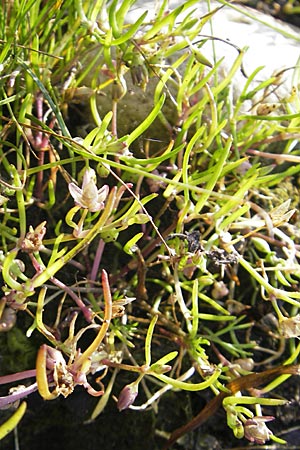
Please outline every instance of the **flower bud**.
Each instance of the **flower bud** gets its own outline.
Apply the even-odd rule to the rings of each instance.
[[[274,417],[270,416],[260,417],[257,416],[247,420],[244,425],[244,434],[245,438],[249,440],[250,442],[254,442],[259,445],[263,445],[273,434],[271,430],[270,431],[264,423],[274,420]]]
[[[249,372],[253,371],[254,365],[254,360],[251,358],[240,358],[233,361],[234,364],[239,366],[243,371],[247,371]]]
[[[223,281],[215,281],[212,291],[212,297],[217,300],[218,300],[226,296],[229,292],[228,288],[227,287]]]
[[[297,314],[296,316],[288,318],[283,318],[279,323],[279,331],[282,336],[286,338],[298,337],[300,334],[300,314]]]
[[[0,321],[0,332],[6,332],[13,328],[16,322],[16,311],[13,309],[9,307],[5,307],[1,316]]]
[[[136,381],[132,383],[125,386],[122,390],[119,396],[117,404],[117,408],[121,411],[125,409],[129,408],[130,405],[132,405],[136,398],[138,394],[138,384],[140,384]]]
[[[270,254],[271,253],[271,249],[269,245],[264,239],[257,237],[252,237],[251,241],[254,245],[256,249],[262,253],[266,254]]]

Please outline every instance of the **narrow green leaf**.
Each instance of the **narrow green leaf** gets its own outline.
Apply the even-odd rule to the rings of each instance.
[[[128,147],[145,131],[148,129],[159,113],[160,112],[163,105],[166,97],[164,93],[160,98],[158,102],[145,120],[128,136],[125,142]]]

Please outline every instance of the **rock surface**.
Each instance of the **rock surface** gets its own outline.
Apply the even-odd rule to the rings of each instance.
[[[244,60],[245,70],[250,73],[259,66],[265,66],[264,74],[269,77],[274,70],[295,66],[300,56],[300,32],[299,28],[285,23],[268,15],[244,6],[226,5],[211,17],[210,22],[204,25],[201,34],[213,36],[230,42],[240,48],[248,47]],[[148,11],[147,20],[155,20],[155,1],[138,1],[133,7],[127,17],[130,22],[134,22],[144,11]],[[236,56],[236,51],[231,47],[223,43],[214,41],[217,60],[224,57],[229,65]],[[194,16],[200,18],[208,12],[208,6],[206,1],[202,1],[188,9],[194,10]],[[168,9],[172,10],[181,5],[182,1],[170,0]],[[210,11],[223,5],[224,1],[210,1]],[[212,45],[209,41],[204,48],[208,58],[212,57]],[[178,19],[178,22],[188,13],[184,12]]]
[[[243,70],[248,77],[258,67],[262,67],[255,79],[253,86],[285,69],[280,80],[280,86],[276,90],[276,95],[267,97],[264,102],[281,101],[291,93],[292,87],[299,83],[296,78],[297,72],[293,69],[299,64],[300,50],[300,32],[298,28],[247,7],[230,5],[224,6],[223,1],[210,1],[210,10],[220,8],[203,27],[198,39],[194,41],[195,45],[207,36],[213,37],[218,39],[209,39],[200,47],[203,54],[213,64],[222,59],[219,73],[225,77],[238,55],[237,49],[246,49],[243,59]],[[129,71],[124,77],[127,85],[127,92],[118,103],[117,112],[117,127],[119,136],[130,133],[145,119],[154,106],[153,95],[156,86],[159,81],[159,77],[151,77],[145,91],[133,84]],[[156,12],[161,2],[149,1],[138,1],[132,7],[125,19],[130,23],[135,22],[144,12],[148,11],[146,22],[155,21]],[[200,19],[208,12],[208,2],[202,1],[196,3],[178,16],[177,24],[192,10],[194,16]],[[101,92],[98,103],[99,112],[102,117],[112,108],[111,87]],[[169,134],[171,130],[163,130],[162,124],[158,120],[143,137],[150,139],[163,139]],[[166,101],[164,108],[164,113],[172,126],[178,125],[176,106],[170,101]],[[236,97],[248,80],[239,69],[233,79],[233,88]],[[183,4],[177,0],[171,0],[168,6],[170,11]],[[176,88],[167,83],[168,88],[176,98]],[[100,75],[99,83],[104,81],[105,76]],[[179,72],[184,71],[184,66],[180,66]],[[173,55],[171,61],[175,60],[178,55]],[[245,105],[245,110],[249,110],[249,105]],[[135,38],[139,40],[139,33]],[[207,66],[206,73],[210,70]]]

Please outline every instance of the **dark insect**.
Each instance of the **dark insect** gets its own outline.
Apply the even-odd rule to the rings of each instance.
[[[167,238],[167,240],[173,239],[173,238],[177,237],[183,240],[186,240],[188,245],[188,252],[193,253],[195,253],[200,250],[200,251],[204,251],[204,249],[201,243],[200,242],[200,232],[196,230],[194,231],[183,233],[174,233],[170,234]]]

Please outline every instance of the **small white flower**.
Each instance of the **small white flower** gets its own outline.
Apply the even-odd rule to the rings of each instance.
[[[43,246],[43,245],[42,241],[45,235],[46,231],[46,221],[45,221],[40,224],[34,229],[30,224],[29,229],[29,230],[24,239],[21,245],[22,251],[30,253],[34,252],[38,252]]]
[[[85,172],[83,177],[82,188],[80,188],[74,183],[70,183],[68,187],[71,195],[77,205],[92,212],[101,211],[104,207],[104,203],[109,191],[109,187],[105,184],[101,189],[97,190],[96,179],[96,175],[94,169],[88,168]]]

